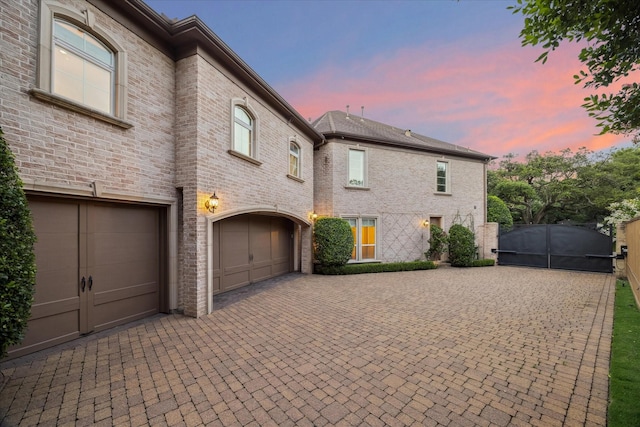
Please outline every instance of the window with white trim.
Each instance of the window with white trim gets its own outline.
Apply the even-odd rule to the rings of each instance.
[[[450,193],[449,162],[445,161],[437,161],[436,174],[436,192],[441,193]]]
[[[348,154],[348,180],[347,185],[353,187],[367,187],[366,176],[366,151],[358,149],[349,149]]]
[[[126,53],[109,33],[97,23],[95,14],[89,6],[81,10],[60,3],[56,1],[42,0],[40,5],[38,73],[35,87],[29,91],[30,95],[43,101],[128,129],[134,125],[126,121],[127,102]]]
[[[255,121],[251,114],[243,107],[236,105],[234,107],[233,146],[233,150],[249,157],[255,157]]]
[[[53,29],[54,50],[52,60],[52,79],[51,88],[53,93],[70,99],[79,103],[108,114],[114,114],[115,53],[93,35],[73,24],[55,17]]]
[[[376,259],[377,253],[377,248],[376,244],[377,240],[377,218],[357,217],[345,217],[344,219],[350,224],[354,240],[354,246],[351,258],[352,261],[371,261]]]
[[[300,147],[296,142],[290,140],[289,145],[289,175],[297,178],[301,178],[300,161],[300,156],[301,152]]]

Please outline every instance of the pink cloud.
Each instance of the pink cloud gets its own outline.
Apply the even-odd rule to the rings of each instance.
[[[509,45],[483,52],[461,44],[456,47],[423,46],[403,49],[391,54],[383,54],[364,62],[330,65],[294,82],[283,85],[279,90],[304,117],[315,118],[328,110],[343,109],[350,103],[353,114],[360,114],[360,106],[365,105],[365,117],[402,127],[406,127],[423,134],[498,156],[511,152],[523,155],[535,149],[541,152],[583,148],[598,150],[628,141],[628,137],[612,135],[594,136],[599,130],[580,104],[591,92],[574,83],[573,75],[581,69],[576,46],[565,46],[550,55],[547,64],[533,63],[540,51],[530,48],[522,48],[516,40]]]

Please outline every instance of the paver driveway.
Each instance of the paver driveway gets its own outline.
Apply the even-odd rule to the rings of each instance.
[[[441,268],[437,270],[338,277],[289,275],[217,297],[213,314],[197,319],[171,314],[85,338],[57,348],[0,365],[6,381],[0,393],[0,420],[3,425],[247,425],[417,425],[483,426],[496,425],[606,425],[608,374],[615,279],[610,275],[504,267],[468,269]]]

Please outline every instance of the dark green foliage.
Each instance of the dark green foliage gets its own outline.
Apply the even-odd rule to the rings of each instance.
[[[487,222],[495,222],[499,223],[501,227],[509,229],[513,226],[513,219],[508,207],[504,201],[498,197],[493,195],[488,195],[487,200]]]
[[[314,227],[314,238],[315,260],[322,266],[338,266],[345,265],[350,258],[354,247],[353,235],[349,223],[341,218],[325,217],[316,220]]]
[[[611,427],[634,426],[640,425],[640,379],[640,327],[640,314],[631,289],[628,282],[618,281],[616,286],[610,370],[610,399],[607,425]]]
[[[495,264],[495,260],[493,259],[476,259],[478,260],[473,260],[471,264],[471,267],[475,267],[494,266]]]
[[[448,241],[448,237],[445,231],[440,227],[436,225],[430,225],[430,232],[431,236],[428,241],[430,245],[429,250],[425,254],[426,257],[431,260],[439,260],[441,256],[447,249]]]
[[[459,267],[469,267],[475,258],[476,252],[476,247],[474,241],[474,233],[466,227],[460,224],[453,224],[449,231],[449,260],[452,266]]]
[[[322,266],[316,266],[315,272],[318,274],[331,275],[343,275],[369,273],[389,272],[406,271],[437,269],[437,266],[431,261],[415,261],[413,262],[377,263],[353,264],[349,264],[341,266],[330,266],[326,267]]]
[[[2,130],[0,127],[0,358],[5,356],[8,346],[22,342],[32,304],[35,280],[35,255],[33,249],[35,241],[35,236],[25,194],[22,188],[22,183],[18,175],[13,156],[4,138]]]
[[[574,76],[575,83],[596,90],[609,87],[610,93],[594,94],[586,98],[583,107],[588,111],[589,115],[597,120],[602,133],[633,134],[636,142],[640,141],[640,85],[629,78],[640,69],[640,2],[633,0],[599,0],[577,1],[539,0],[516,0],[516,5],[508,7],[515,13],[521,13],[524,17],[524,27],[520,34],[522,45],[540,46],[545,50],[537,59],[543,63],[547,61],[550,52],[558,48],[563,41],[579,43],[582,48],[578,56],[583,65]]]

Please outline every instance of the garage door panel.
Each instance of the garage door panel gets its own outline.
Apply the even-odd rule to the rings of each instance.
[[[37,239],[35,247],[37,272],[34,303],[25,339],[21,345],[10,350],[10,356],[24,354],[74,339],[82,334],[158,313],[160,305],[160,209],[154,207],[108,204],[32,196],[28,198]],[[84,293],[80,285],[83,278],[85,283]],[[94,285],[89,289],[89,277]]]
[[[76,310],[62,312],[58,312],[54,315],[37,318],[32,318],[29,320],[27,332],[23,341],[19,347],[12,347],[9,351],[9,357],[17,357],[72,340],[80,337],[78,311]],[[55,325],[55,334],[49,333],[53,325]]]
[[[213,257],[212,261],[213,290],[214,294],[227,291],[278,275],[289,272],[291,263],[291,224],[289,220],[277,217],[254,215],[245,215],[223,220],[213,226]],[[216,267],[219,259],[220,268]]]
[[[128,323],[132,321],[144,318],[154,314],[158,313],[157,304],[155,304],[149,294],[140,294],[142,295],[122,299],[118,299],[110,303],[101,304],[94,307],[93,314],[94,328],[95,332]],[[117,311],[117,315],[113,314]]]

